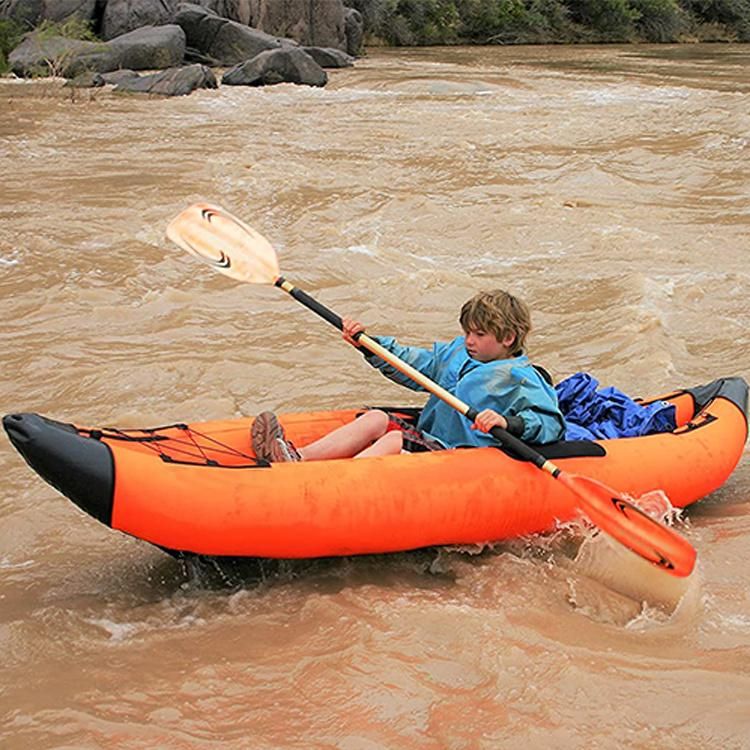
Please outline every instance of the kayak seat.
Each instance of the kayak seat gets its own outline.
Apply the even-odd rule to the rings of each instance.
[[[596,442],[585,440],[563,440],[543,445],[534,444],[533,448],[546,458],[551,460],[574,457],[606,457],[606,451],[604,447]],[[415,407],[371,406],[366,409],[378,409],[398,417],[402,420],[416,425],[421,412],[421,408]],[[502,450],[510,456],[515,457],[514,452],[498,444],[498,449]]]

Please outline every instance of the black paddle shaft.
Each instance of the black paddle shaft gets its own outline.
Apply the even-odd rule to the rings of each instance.
[[[302,290],[292,285],[281,276],[273,283],[277,286],[288,292],[291,296],[304,305],[338,329],[343,331],[343,325],[342,318]]]
[[[523,459],[534,463],[538,468],[542,468],[547,462],[546,458],[528,445],[499,426],[496,426],[490,429],[490,433],[499,443],[512,451],[518,456]],[[473,423],[478,415],[478,411],[471,406],[465,415]]]

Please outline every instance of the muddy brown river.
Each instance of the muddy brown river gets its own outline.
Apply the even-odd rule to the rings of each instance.
[[[365,321],[369,330],[419,345],[456,336],[458,307],[479,288],[505,287],[526,298],[535,313],[529,352],[559,379],[581,369],[633,395],[646,396],[750,371],[750,107],[750,47],[697,45],[684,47],[470,48],[372,51],[352,69],[333,72],[327,88],[224,88],[169,100],[119,97],[104,91],[65,93],[47,82],[0,81],[0,373],[0,412],[33,411],[80,424],[140,426],[254,414],[265,408],[294,411],[383,403],[419,404],[420,398],[379,377],[333,330],[276,289],[244,285],[214,274],[169,244],[163,233],[171,217],[198,199],[219,203],[263,232],[277,246],[284,274],[338,312]],[[676,598],[648,586],[647,576],[597,537],[586,562],[566,532],[474,550],[443,549],[361,558],[288,562],[258,561],[230,569],[177,561],[153,547],[110,530],[83,514],[32,473],[2,435],[0,439],[0,746],[5,749],[196,749],[484,750],[544,748],[750,749],[750,469],[746,458],[722,488],[687,512],[678,527],[698,549],[699,569]]]

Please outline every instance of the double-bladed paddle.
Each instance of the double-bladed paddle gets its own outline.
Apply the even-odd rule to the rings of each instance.
[[[597,480],[565,472],[530,446],[498,426],[489,431],[501,444],[566,486],[575,497],[580,508],[596,526],[645,559],[673,575],[684,578],[693,571],[697,551],[684,537],[645,513],[618,493]],[[276,252],[270,242],[250,226],[215,205],[199,203],[189,207],[172,220],[167,229],[167,236],[180,247],[211,265],[216,270],[240,282],[276,285],[338,329],[342,330],[342,318],[281,276]],[[364,333],[360,333],[357,342],[474,422],[477,411],[394,355]]]

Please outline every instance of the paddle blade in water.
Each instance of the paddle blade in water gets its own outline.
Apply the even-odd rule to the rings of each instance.
[[[216,270],[239,281],[261,284],[273,284],[280,275],[277,256],[273,246],[264,237],[251,227],[219,207],[211,204],[199,203],[187,208],[171,221],[167,229],[167,236],[178,246],[212,266]]]
[[[625,546],[672,575],[682,577],[689,576],[695,566],[696,550],[684,537],[645,513],[607,486],[593,479],[577,475],[571,475],[562,472],[556,477],[578,497],[580,507],[595,525]]]

